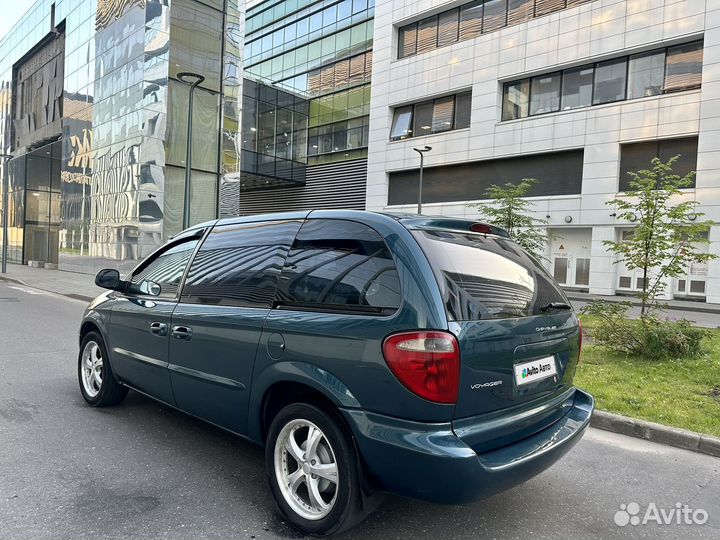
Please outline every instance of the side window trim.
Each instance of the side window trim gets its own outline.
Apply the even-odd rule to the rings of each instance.
[[[180,302],[182,297],[182,292],[185,286],[185,282],[189,271],[200,249],[210,234],[215,228],[215,225],[206,229],[199,235],[199,239],[190,257],[181,277],[175,297],[175,302]]]

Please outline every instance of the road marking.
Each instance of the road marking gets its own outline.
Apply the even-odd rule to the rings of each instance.
[[[8,285],[8,288],[12,289],[31,295],[45,296],[52,297],[82,304],[87,306],[88,302],[87,301],[48,291],[21,286],[15,285]]]

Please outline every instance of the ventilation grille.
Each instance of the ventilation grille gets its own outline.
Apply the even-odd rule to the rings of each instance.
[[[321,209],[365,209],[367,170],[367,159],[362,159],[336,163],[308,166],[305,186],[253,191],[240,193],[239,215],[245,215],[275,212]],[[232,209],[238,207],[230,201],[221,201],[221,209]],[[235,190],[221,191],[221,196],[238,197]]]

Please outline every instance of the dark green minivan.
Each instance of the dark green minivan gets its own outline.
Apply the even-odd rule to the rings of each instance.
[[[442,503],[466,503],[519,484],[553,464],[577,442],[588,425],[593,408],[593,398],[572,385],[582,343],[578,318],[554,279],[499,228],[469,220],[337,210],[274,214],[221,220],[197,225],[179,234],[121,279],[116,269],[99,271],[95,282],[108,290],[89,305],[81,323],[78,371],[81,393],[90,406],[119,404],[130,388],[264,446],[270,487],[281,510],[296,527],[313,535],[334,534],[358,522],[375,502],[376,495],[386,492]]]

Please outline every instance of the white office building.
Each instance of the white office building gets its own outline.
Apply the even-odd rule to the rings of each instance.
[[[686,191],[686,197],[700,202],[699,211],[720,224],[720,0],[452,0],[385,0],[376,3],[368,160],[367,209],[415,212],[420,158],[413,148],[426,146],[423,195],[424,213],[452,216],[477,216],[477,210],[467,205],[482,199],[488,185],[532,177],[539,179],[532,197],[537,218],[547,219],[551,240],[547,254],[549,269],[566,286],[604,295],[631,291],[641,286],[640,276],[626,269],[603,245],[604,240],[619,239],[632,230],[633,223],[619,220],[613,207],[605,204],[627,188],[627,171],[649,167],[651,158],[681,155],[675,170],[681,174],[696,169],[695,187]],[[687,268],[687,274],[669,283],[668,297],[693,297],[720,304],[720,260]],[[720,254],[720,225],[712,227],[706,249]]]

